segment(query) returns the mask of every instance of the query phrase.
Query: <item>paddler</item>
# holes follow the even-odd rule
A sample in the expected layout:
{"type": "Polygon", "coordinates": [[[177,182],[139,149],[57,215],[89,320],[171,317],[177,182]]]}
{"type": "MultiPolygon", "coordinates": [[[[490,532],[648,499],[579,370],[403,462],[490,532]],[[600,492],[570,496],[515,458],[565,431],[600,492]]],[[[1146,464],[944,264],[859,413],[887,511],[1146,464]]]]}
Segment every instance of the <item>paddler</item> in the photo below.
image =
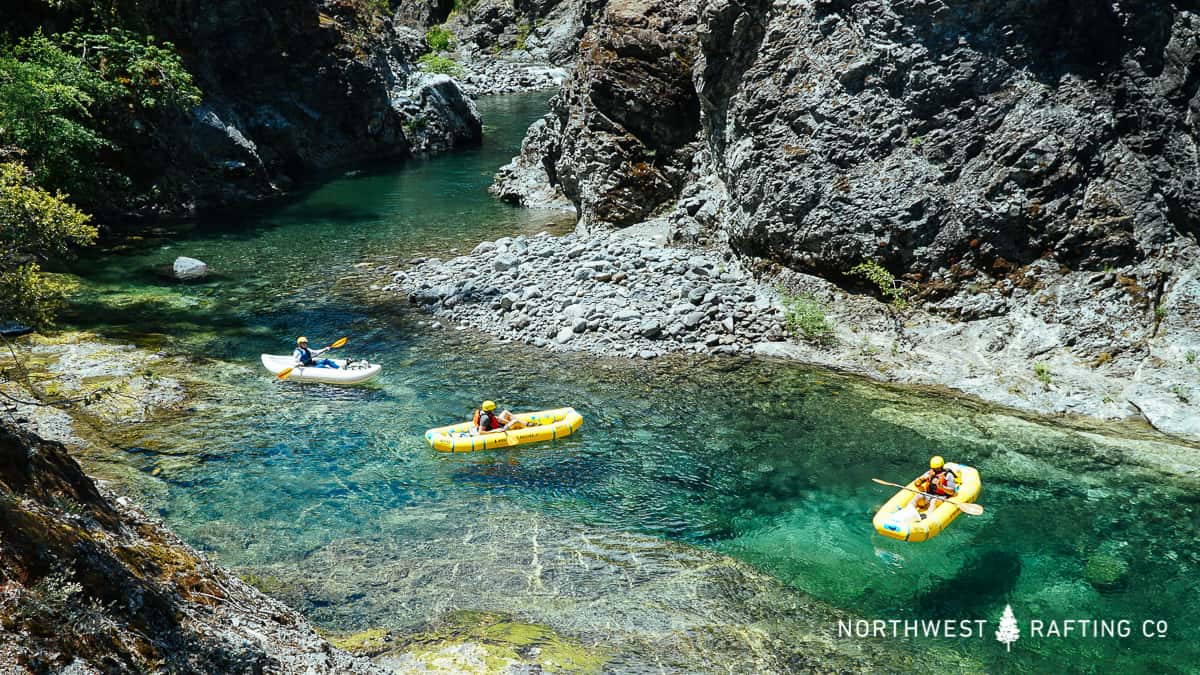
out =
{"type": "Polygon", "coordinates": [[[296,341],[297,346],[293,353],[293,358],[297,366],[307,367],[328,368],[339,369],[337,363],[327,358],[314,358],[322,355],[329,351],[330,347],[314,350],[309,349],[308,344],[308,339],[304,336],[299,336],[296,341]]]}
{"type": "Polygon", "coordinates": [[[495,413],[496,403],[490,400],[486,400],[481,403],[481,408],[475,412],[473,419],[476,433],[485,433],[498,432],[522,428],[523,424],[509,411],[505,410],[499,413],[495,413]]]}
{"type": "MultiPolygon", "coordinates": [[[[957,479],[951,470],[946,469],[944,459],[940,456],[933,456],[930,461],[930,469],[915,481],[915,487],[921,491],[935,496],[954,497],[957,493],[957,479]]],[[[928,508],[935,509],[943,500],[933,499],[928,508]]]]}

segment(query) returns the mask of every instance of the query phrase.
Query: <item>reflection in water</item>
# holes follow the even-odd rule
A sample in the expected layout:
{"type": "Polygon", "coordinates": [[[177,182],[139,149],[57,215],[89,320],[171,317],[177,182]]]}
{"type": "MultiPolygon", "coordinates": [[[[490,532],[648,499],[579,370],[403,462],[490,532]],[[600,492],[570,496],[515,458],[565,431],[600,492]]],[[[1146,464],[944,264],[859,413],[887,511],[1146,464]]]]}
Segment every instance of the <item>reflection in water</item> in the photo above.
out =
{"type": "MultiPolygon", "coordinates": [[[[972,406],[869,386],[828,373],[755,360],[670,358],[634,364],[490,343],[463,331],[431,329],[401,306],[381,306],[363,289],[411,257],[467,250],[482,239],[554,227],[555,216],[505,207],[483,193],[491,172],[514,151],[524,127],[545,108],[541,97],[509,97],[481,102],[492,136],[482,149],[382,173],[338,180],[289,205],[256,214],[252,222],[203,223],[178,240],[147,239],[79,266],[86,293],[73,319],[78,325],[174,352],[198,355],[192,413],[113,432],[131,472],[119,477],[188,540],[234,566],[279,579],[279,593],[327,629],[413,626],[454,608],[508,611],[618,648],[616,663],[644,667],[666,653],[680,670],[802,666],[823,648],[804,637],[826,631],[833,614],[802,594],[865,617],[985,618],[994,622],[1008,602],[1020,616],[1154,618],[1171,622],[1170,637],[1157,643],[1022,639],[1010,654],[993,640],[917,645],[953,653],[972,670],[1078,670],[1098,661],[1113,670],[1187,672],[1200,658],[1193,631],[1200,622],[1200,510],[1194,478],[1167,478],[1124,459],[1130,446],[1014,419],[972,406]],[[869,517],[892,493],[869,479],[908,482],[935,453],[980,467],[986,515],[959,518],[946,533],[925,544],[904,544],[875,536],[869,517]],[[462,455],[435,454],[422,439],[424,429],[466,417],[483,398],[501,399],[516,410],[573,405],[586,417],[581,431],[559,442],[462,455]],[[347,334],[347,355],[384,363],[383,377],[356,389],[274,382],[257,364],[260,352],[281,352],[302,332],[320,345],[347,334]],[[204,283],[177,286],[144,271],[182,254],[204,258],[222,275],[204,283]]],[[[901,645],[864,642],[847,649],[901,653],[901,645]]]]}

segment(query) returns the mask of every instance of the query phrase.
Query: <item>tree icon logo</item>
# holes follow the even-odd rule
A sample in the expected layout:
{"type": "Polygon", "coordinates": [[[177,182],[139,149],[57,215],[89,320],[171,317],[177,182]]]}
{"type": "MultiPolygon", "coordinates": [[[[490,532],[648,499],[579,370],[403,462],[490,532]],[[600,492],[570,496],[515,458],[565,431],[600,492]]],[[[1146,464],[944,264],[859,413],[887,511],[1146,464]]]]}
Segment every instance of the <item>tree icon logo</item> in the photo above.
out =
{"type": "Polygon", "coordinates": [[[998,628],[995,634],[998,641],[1005,644],[1007,651],[1011,651],[1011,644],[1019,639],[1020,635],[1020,631],[1017,622],[1010,605],[1006,605],[1005,609],[998,628]]]}

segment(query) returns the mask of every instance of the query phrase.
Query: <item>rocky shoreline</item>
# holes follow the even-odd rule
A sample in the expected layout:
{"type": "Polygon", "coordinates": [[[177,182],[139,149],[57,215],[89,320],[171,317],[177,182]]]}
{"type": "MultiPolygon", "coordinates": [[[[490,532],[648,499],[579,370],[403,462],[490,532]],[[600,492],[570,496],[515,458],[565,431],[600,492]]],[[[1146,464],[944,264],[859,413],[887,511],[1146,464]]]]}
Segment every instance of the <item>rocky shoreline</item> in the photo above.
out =
{"type": "Polygon", "coordinates": [[[248,673],[382,673],[388,671],[332,647],[297,612],[268,597],[205,558],[126,498],[114,495],[90,480],[62,445],[0,425],[0,540],[0,671],[7,673],[34,672],[93,673],[154,671],[248,673]]]}
{"type": "MultiPolygon", "coordinates": [[[[1058,329],[1029,311],[959,321],[917,305],[901,311],[868,295],[852,294],[823,279],[763,264],[750,271],[734,254],[670,244],[668,222],[659,220],[620,230],[580,230],[560,237],[543,234],[480,243],[471,253],[446,260],[416,259],[377,285],[377,289],[406,295],[410,302],[433,315],[432,327],[464,327],[555,351],[586,351],[601,355],[649,359],[675,352],[717,355],[753,355],[794,360],[894,383],[945,387],[991,402],[1033,413],[1067,415],[1149,424],[1158,431],[1186,439],[1200,439],[1200,417],[1194,408],[1200,400],[1200,366],[1187,361],[1194,336],[1187,330],[1200,278],[1177,278],[1160,321],[1161,337],[1139,354],[1127,354],[1097,362],[1080,358],[1057,340],[1058,329]],[[805,339],[789,321],[789,306],[801,297],[829,330],[821,339],[805,339]]],[[[1105,279],[1062,277],[1057,269],[1032,267],[1029,274],[1036,293],[1025,293],[1027,306],[1044,312],[1044,294],[1069,298],[1071,289],[1091,292],[1105,279]]],[[[1112,272],[1110,282],[1119,292],[1121,272],[1112,272]]],[[[977,294],[976,302],[987,301],[990,292],[977,294]]]]}
{"type": "Polygon", "coordinates": [[[431,311],[442,322],[466,325],[506,338],[556,350],[584,350],[611,356],[634,356],[648,359],[676,351],[731,355],[752,353],[755,343],[784,340],[785,332],[778,299],[736,263],[705,252],[664,246],[662,233],[649,226],[608,233],[524,236],[480,243],[470,254],[443,261],[432,259],[417,262],[411,269],[395,272],[385,289],[407,293],[410,301],[431,311]]]}
{"type": "Polygon", "coordinates": [[[467,95],[475,99],[482,96],[552,90],[561,86],[568,74],[567,69],[534,58],[525,52],[511,54],[507,56],[487,56],[477,53],[460,53],[459,63],[466,73],[456,78],[460,88],[467,95]]]}

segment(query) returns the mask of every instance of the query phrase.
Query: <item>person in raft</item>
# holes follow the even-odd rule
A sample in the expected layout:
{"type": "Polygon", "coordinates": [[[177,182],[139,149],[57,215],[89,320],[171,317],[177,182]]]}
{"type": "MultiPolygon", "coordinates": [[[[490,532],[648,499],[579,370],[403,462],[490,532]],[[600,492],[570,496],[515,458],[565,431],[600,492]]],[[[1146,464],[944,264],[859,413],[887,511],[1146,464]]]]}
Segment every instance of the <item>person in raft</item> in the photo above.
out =
{"type": "MultiPolygon", "coordinates": [[[[915,486],[919,490],[937,496],[953,497],[957,492],[957,480],[952,471],[946,469],[944,459],[940,456],[933,456],[930,461],[930,470],[917,479],[915,486]]],[[[929,507],[931,509],[936,508],[944,500],[933,499],[929,507]]]]}
{"type": "Polygon", "coordinates": [[[320,356],[329,351],[328,347],[323,349],[313,350],[309,349],[307,337],[301,336],[297,338],[297,346],[293,353],[293,357],[297,366],[308,367],[327,368],[331,368],[335,369],[339,368],[337,363],[327,358],[322,358],[318,359],[314,358],[320,356]]]}
{"type": "Polygon", "coordinates": [[[510,429],[518,429],[524,426],[510,411],[506,410],[499,413],[495,413],[496,404],[490,400],[485,400],[481,405],[481,409],[475,411],[473,419],[476,434],[506,431],[510,429]]]}

